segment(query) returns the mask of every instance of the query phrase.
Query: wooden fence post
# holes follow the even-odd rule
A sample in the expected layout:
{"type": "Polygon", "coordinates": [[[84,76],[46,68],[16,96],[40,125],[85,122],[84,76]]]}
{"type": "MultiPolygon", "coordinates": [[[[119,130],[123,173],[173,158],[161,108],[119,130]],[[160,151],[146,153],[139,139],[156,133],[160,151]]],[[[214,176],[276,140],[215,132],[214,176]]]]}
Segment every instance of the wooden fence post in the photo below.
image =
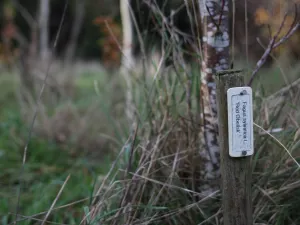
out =
{"type": "MultiPolygon", "coordinates": [[[[229,124],[228,119],[228,111],[227,92],[229,88],[238,87],[244,87],[244,80],[243,71],[239,70],[230,70],[228,71],[222,71],[217,73],[216,80],[217,101],[219,125],[219,139],[221,159],[222,195],[224,225],[253,225],[252,212],[251,181],[251,166],[250,161],[251,159],[245,150],[241,149],[241,154],[237,157],[232,157],[229,153],[230,149],[229,145],[233,141],[228,139],[236,137],[229,137],[228,126],[233,126],[233,124],[229,124]]],[[[252,137],[251,141],[253,141],[253,128],[251,128],[249,133],[252,137]]],[[[232,121],[235,125],[240,122],[235,119],[234,117],[232,121]]],[[[246,113],[251,113],[248,115],[252,116],[252,112],[247,111],[246,113]]],[[[241,132],[244,132],[242,123],[241,132]]],[[[254,125],[248,123],[250,127],[254,125]]],[[[252,98],[251,100],[251,107],[252,105],[252,98]]],[[[242,91],[240,95],[243,95],[242,91]]],[[[252,97],[252,92],[250,96],[252,97]]],[[[252,149],[253,145],[251,145],[252,149]]]]}

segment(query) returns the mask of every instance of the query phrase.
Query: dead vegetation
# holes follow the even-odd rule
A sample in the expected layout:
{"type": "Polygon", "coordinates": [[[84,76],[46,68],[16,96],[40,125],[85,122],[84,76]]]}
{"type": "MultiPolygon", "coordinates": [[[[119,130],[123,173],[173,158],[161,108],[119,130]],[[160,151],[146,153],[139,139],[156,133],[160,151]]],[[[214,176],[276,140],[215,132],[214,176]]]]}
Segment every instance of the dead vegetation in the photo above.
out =
{"type": "MultiPolygon", "coordinates": [[[[176,55],[174,64],[175,72],[171,73],[161,70],[158,77],[148,89],[142,91],[146,92],[145,99],[136,102],[136,106],[146,102],[147,106],[143,107],[144,111],[137,111],[140,119],[135,131],[131,134],[123,147],[110,172],[100,183],[99,188],[95,192],[95,200],[83,218],[84,224],[203,224],[222,224],[222,212],[219,183],[206,183],[201,172],[205,163],[199,155],[199,148],[203,147],[199,141],[200,126],[198,113],[202,110],[199,104],[199,81],[197,77],[199,71],[189,73],[181,56],[176,55]],[[209,195],[204,191],[208,187],[219,187],[209,195]]],[[[277,96],[271,105],[267,105],[268,98],[261,89],[255,97],[255,154],[252,158],[253,181],[252,183],[253,217],[255,224],[298,224],[300,216],[297,203],[300,195],[299,168],[299,127],[296,114],[291,112],[291,108],[286,108],[286,102],[291,100],[297,109],[297,91],[293,92],[290,85],[281,90],[282,94],[277,94],[283,101],[279,102],[277,96]],[[278,133],[273,134],[265,130],[281,125],[282,130],[278,133]],[[281,120],[286,122],[289,126],[283,126],[281,120]],[[291,94],[288,100],[287,93],[291,94]]],[[[298,29],[299,23],[296,12],[292,23],[285,36],[277,39],[282,27],[281,25],[270,39],[269,46],[254,69],[252,81],[273,50],[286,40],[298,29]]],[[[174,52],[180,48],[174,39],[170,39],[169,46],[174,52]]],[[[163,31],[171,33],[175,30],[168,28],[168,24],[164,24],[167,29],[163,31]]],[[[284,24],[287,17],[285,16],[281,24],[284,24]]],[[[297,81],[293,86],[298,86],[297,81]]],[[[155,12],[160,15],[160,11],[155,12]]]]}
{"type": "MultiPolygon", "coordinates": [[[[199,92],[199,68],[188,71],[181,54],[177,54],[181,49],[176,41],[171,41],[168,46],[174,49],[175,65],[180,65],[173,71],[167,70],[156,70],[154,77],[139,77],[134,80],[132,90],[138,117],[137,125],[120,151],[108,174],[100,179],[94,193],[92,204],[86,208],[82,223],[87,224],[171,224],[222,224],[221,198],[218,184],[207,183],[203,178],[203,160],[199,155],[199,148],[203,148],[199,142],[199,134],[202,126],[199,119],[201,109],[199,92]],[[208,195],[202,190],[208,187],[218,187],[212,194],[208,195]]],[[[271,96],[266,96],[261,89],[255,99],[255,121],[257,125],[255,141],[256,152],[252,159],[253,171],[253,213],[255,224],[300,224],[299,201],[300,191],[299,157],[299,149],[298,98],[298,81],[271,96]],[[270,129],[278,126],[284,129],[274,135],[266,132],[262,135],[262,129],[270,129]],[[286,103],[292,103],[294,111],[286,103]]],[[[107,136],[116,137],[116,131],[111,128],[124,119],[122,97],[114,99],[116,95],[122,95],[124,90],[115,93],[122,84],[108,79],[101,84],[104,91],[106,85],[109,91],[100,94],[107,94],[113,109],[108,111],[111,118],[118,118],[119,122],[112,121],[101,123],[108,118],[98,110],[105,97],[96,102],[91,100],[89,106],[78,107],[65,100],[73,99],[77,92],[72,79],[57,81],[50,73],[49,86],[46,85],[45,94],[39,105],[39,113],[34,128],[34,132],[67,148],[86,149],[106,154],[102,149],[111,142],[98,136],[104,129],[107,136]],[[58,94],[53,100],[51,86],[55,86],[58,94]],[[56,84],[61,84],[60,89],[56,84]]],[[[20,98],[25,123],[31,122],[35,101],[32,96],[25,99],[20,98]]],[[[95,83],[95,94],[99,88],[95,83]]],[[[43,83],[36,82],[37,87],[43,83]]],[[[56,76],[60,79],[64,76],[56,76]]],[[[175,30],[169,29],[170,33],[175,30]]]]}
{"type": "MultiPolygon", "coordinates": [[[[100,188],[95,191],[96,200],[84,217],[85,224],[222,224],[222,212],[219,189],[209,196],[201,191],[201,187],[206,184],[201,178],[201,167],[203,163],[198,153],[198,138],[195,131],[195,125],[183,118],[169,118],[165,121],[157,121],[154,126],[163,127],[153,136],[134,136],[134,146],[125,145],[120,154],[122,159],[101,183],[100,188]]],[[[296,126],[291,126],[289,130],[285,130],[276,136],[284,146],[288,146],[286,150],[281,146],[269,135],[259,135],[260,130],[256,129],[255,147],[256,153],[252,159],[253,167],[253,213],[255,224],[274,224],[279,221],[283,224],[298,224],[300,216],[297,209],[300,183],[299,165],[288,155],[287,150],[299,161],[299,137],[296,126]]],[[[264,122],[264,118],[257,116],[254,121],[260,124],[264,122]]],[[[276,115],[272,115],[270,119],[280,115],[282,111],[277,111],[276,115]]]]}

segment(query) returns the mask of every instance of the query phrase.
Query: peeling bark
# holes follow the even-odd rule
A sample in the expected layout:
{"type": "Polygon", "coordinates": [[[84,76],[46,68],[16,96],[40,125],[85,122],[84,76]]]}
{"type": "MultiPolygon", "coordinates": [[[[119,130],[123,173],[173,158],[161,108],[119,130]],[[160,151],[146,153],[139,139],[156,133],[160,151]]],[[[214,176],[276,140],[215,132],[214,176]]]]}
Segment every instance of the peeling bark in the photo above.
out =
{"type": "Polygon", "coordinates": [[[216,100],[216,88],[214,76],[215,73],[222,70],[227,70],[229,67],[229,47],[230,43],[229,30],[229,5],[228,0],[198,0],[202,25],[202,46],[203,54],[201,74],[202,86],[201,84],[202,107],[203,112],[202,115],[203,124],[204,124],[202,135],[202,142],[205,147],[201,149],[200,153],[206,161],[205,164],[205,169],[203,173],[205,180],[215,179],[220,176],[220,155],[218,141],[217,107],[216,100]]]}

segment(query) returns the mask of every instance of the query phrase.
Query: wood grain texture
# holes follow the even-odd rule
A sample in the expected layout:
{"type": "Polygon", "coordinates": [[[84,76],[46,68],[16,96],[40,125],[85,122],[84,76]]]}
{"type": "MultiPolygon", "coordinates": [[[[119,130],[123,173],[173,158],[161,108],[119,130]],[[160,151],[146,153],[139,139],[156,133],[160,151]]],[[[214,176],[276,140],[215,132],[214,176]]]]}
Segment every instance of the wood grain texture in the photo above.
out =
{"type": "Polygon", "coordinates": [[[227,90],[232,87],[239,87],[244,86],[244,77],[242,71],[223,71],[217,74],[216,79],[217,99],[219,126],[219,140],[221,160],[221,166],[222,192],[224,225],[253,225],[252,212],[251,187],[251,157],[233,158],[229,156],[228,129],[227,93],[227,90]]]}

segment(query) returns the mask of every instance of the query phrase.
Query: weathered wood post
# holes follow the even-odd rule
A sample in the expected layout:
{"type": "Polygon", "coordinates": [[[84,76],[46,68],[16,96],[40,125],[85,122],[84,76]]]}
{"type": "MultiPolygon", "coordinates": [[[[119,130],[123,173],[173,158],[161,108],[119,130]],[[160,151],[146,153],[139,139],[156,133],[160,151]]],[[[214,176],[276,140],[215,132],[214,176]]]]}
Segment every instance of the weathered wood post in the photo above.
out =
{"type": "Polygon", "coordinates": [[[236,70],[222,71],[217,73],[216,78],[217,99],[219,126],[219,139],[221,158],[222,199],[223,203],[223,211],[224,225],[253,225],[252,212],[251,181],[251,172],[250,157],[253,153],[253,133],[252,90],[248,87],[244,87],[244,80],[243,71],[236,70]]]}

